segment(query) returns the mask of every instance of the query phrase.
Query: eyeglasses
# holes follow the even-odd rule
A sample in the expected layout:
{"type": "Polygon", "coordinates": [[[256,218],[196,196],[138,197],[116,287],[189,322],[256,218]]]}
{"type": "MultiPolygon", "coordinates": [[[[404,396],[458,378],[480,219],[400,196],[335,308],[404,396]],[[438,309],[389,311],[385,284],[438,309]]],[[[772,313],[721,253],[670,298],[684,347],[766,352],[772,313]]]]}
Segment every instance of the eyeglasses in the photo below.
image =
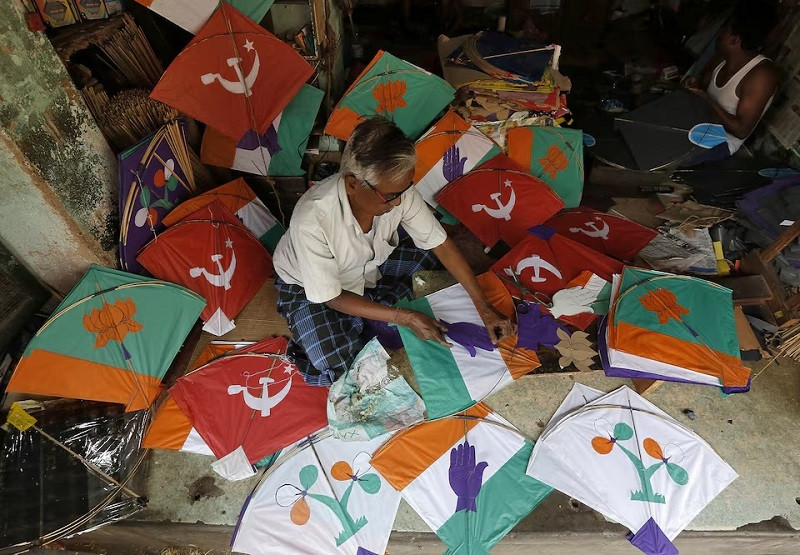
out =
{"type": "Polygon", "coordinates": [[[367,185],[380,199],[383,203],[388,204],[394,201],[399,198],[415,184],[412,180],[407,187],[400,192],[389,195],[385,195],[380,192],[371,184],[365,180],[362,182],[367,185]]]}

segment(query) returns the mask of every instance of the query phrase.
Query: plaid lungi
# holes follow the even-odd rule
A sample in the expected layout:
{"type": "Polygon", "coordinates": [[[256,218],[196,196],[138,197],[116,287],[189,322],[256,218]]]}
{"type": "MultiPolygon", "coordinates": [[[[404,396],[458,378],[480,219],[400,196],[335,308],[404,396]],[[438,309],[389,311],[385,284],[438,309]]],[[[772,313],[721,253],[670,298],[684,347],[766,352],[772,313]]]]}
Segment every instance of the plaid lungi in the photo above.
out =
{"type": "MultiPolygon", "coordinates": [[[[285,317],[292,332],[292,337],[286,353],[294,361],[308,385],[329,386],[349,368],[356,356],[371,337],[366,334],[364,319],[336,311],[323,303],[313,303],[308,300],[301,286],[286,283],[276,277],[276,286],[278,293],[278,312],[285,317]]],[[[364,297],[390,307],[404,297],[412,298],[411,275],[418,271],[439,268],[439,261],[432,252],[418,249],[409,238],[404,238],[379,269],[382,276],[375,288],[365,290],[364,297]]]]}

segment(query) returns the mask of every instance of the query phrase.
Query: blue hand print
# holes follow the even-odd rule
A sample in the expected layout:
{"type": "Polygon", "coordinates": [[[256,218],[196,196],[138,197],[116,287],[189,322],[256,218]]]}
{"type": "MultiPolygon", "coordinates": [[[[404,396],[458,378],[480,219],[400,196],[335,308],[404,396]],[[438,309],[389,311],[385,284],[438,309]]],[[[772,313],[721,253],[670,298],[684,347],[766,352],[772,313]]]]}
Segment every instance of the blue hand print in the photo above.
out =
{"type": "Polygon", "coordinates": [[[463,510],[476,512],[476,499],[481,489],[483,474],[489,463],[483,462],[476,463],[475,447],[470,445],[465,438],[464,442],[451,450],[449,473],[449,482],[452,490],[457,496],[456,512],[463,510]]]}
{"type": "Polygon", "coordinates": [[[447,150],[443,159],[443,175],[446,180],[450,182],[462,176],[464,172],[464,168],[467,157],[459,158],[460,154],[458,147],[455,144],[447,150]]]}

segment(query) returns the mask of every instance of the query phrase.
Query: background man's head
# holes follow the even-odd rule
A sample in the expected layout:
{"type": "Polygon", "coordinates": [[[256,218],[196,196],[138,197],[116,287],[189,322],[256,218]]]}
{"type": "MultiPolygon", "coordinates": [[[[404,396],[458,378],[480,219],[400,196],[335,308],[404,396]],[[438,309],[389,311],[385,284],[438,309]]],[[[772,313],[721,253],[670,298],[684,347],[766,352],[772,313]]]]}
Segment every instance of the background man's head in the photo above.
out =
{"type": "Polygon", "coordinates": [[[738,0],[734,7],[729,24],[720,37],[720,46],[726,53],[737,48],[750,53],[757,53],[762,49],[768,36],[777,23],[777,7],[775,2],[771,0],[738,0]]]}
{"type": "Polygon", "coordinates": [[[362,121],[354,130],[343,152],[341,166],[341,173],[345,179],[347,191],[352,202],[361,210],[378,215],[387,212],[399,203],[399,199],[389,202],[384,202],[408,188],[413,178],[416,161],[416,149],[414,143],[393,123],[382,117],[375,117],[362,121]]]}

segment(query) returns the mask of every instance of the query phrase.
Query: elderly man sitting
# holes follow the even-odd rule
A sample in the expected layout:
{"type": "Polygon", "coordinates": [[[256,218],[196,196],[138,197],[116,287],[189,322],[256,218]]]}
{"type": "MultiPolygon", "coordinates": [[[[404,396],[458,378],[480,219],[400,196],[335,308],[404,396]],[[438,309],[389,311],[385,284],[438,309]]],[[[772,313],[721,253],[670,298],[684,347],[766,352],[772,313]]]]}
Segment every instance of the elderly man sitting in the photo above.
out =
{"type": "Polygon", "coordinates": [[[310,385],[329,385],[347,369],[366,342],[374,335],[370,330],[390,322],[407,326],[420,338],[448,345],[443,334],[447,330],[442,323],[422,313],[392,306],[400,299],[411,296],[411,276],[416,271],[436,268],[439,261],[467,291],[494,342],[515,333],[515,325],[495,310],[487,300],[466,260],[438,222],[412,184],[416,161],[415,145],[394,124],[383,118],[367,119],[356,127],[343,153],[340,172],[314,185],[299,201],[293,213],[288,231],[277,246],[274,255],[279,312],[287,319],[293,336],[289,352],[310,385]],[[407,237],[400,239],[398,229],[401,224],[407,237]]]}

